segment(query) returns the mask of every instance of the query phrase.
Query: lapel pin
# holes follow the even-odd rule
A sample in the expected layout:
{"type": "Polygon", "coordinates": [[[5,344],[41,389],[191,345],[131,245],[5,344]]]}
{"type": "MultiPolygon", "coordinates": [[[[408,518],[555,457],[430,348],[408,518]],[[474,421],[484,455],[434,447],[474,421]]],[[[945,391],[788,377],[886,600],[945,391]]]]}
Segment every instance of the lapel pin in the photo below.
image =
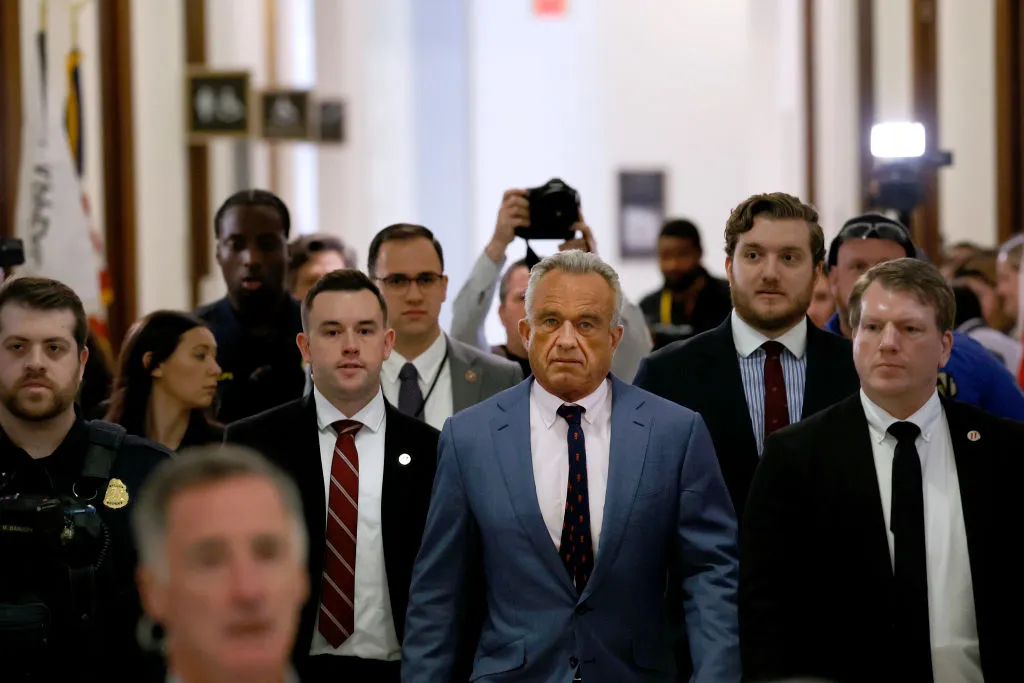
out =
{"type": "Polygon", "coordinates": [[[477,373],[470,369],[465,372],[465,378],[468,382],[472,383],[476,381],[478,377],[477,373]]]}
{"type": "Polygon", "coordinates": [[[408,465],[411,461],[411,455],[404,453],[399,456],[398,460],[401,465],[408,465]]]}
{"type": "Polygon", "coordinates": [[[982,438],[979,432],[975,430],[971,430],[968,434],[967,437],[970,441],[975,442],[979,441],[982,438]]]}

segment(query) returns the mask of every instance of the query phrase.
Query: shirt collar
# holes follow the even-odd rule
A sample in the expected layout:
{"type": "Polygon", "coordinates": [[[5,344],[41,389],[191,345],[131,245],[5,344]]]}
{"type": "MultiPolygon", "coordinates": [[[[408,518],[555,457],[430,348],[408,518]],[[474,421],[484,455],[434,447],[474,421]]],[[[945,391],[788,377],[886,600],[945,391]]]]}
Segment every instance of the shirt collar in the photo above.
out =
{"type": "MultiPolygon", "coordinates": [[[[742,357],[748,357],[759,349],[761,345],[770,340],[767,336],[752,327],[742,319],[734,309],[731,314],[732,331],[734,343],[738,354],[742,357]]],[[[802,358],[805,354],[807,342],[807,320],[806,315],[792,328],[774,340],[784,345],[795,358],[802,358]]]]}
{"type": "MultiPolygon", "coordinates": [[[[872,438],[875,443],[881,443],[888,435],[888,429],[893,423],[901,422],[871,400],[861,388],[860,395],[872,438]]],[[[937,389],[925,404],[916,412],[904,421],[913,423],[920,428],[922,437],[926,443],[931,442],[935,429],[940,423],[939,419],[942,413],[942,407],[937,389]]]]}
{"type": "MultiPolygon", "coordinates": [[[[431,382],[439,370],[447,350],[447,337],[442,331],[432,344],[422,353],[411,361],[416,368],[421,381],[431,382]]],[[[400,370],[409,360],[396,350],[392,350],[390,357],[383,363],[383,369],[386,381],[393,382],[398,380],[400,370]]]]}
{"type": "Polygon", "coordinates": [[[320,431],[327,431],[335,423],[341,420],[351,419],[362,423],[364,427],[375,433],[381,429],[385,414],[385,406],[382,392],[379,388],[373,399],[353,416],[346,416],[337,408],[320,392],[314,384],[313,393],[316,410],[318,427],[320,431]]]}
{"type": "MultiPolygon", "coordinates": [[[[606,399],[610,390],[610,381],[606,379],[590,394],[568,405],[577,405],[584,408],[583,419],[589,424],[594,424],[603,414],[607,403],[606,399]]],[[[531,397],[540,409],[545,428],[550,429],[558,418],[557,411],[565,402],[545,389],[535,378],[531,386],[531,397]]]]}

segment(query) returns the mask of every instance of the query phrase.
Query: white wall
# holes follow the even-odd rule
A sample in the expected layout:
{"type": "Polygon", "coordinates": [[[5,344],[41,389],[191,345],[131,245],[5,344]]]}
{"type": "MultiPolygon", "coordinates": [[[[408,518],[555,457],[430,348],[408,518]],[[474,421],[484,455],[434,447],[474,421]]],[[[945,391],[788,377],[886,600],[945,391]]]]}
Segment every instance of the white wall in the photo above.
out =
{"type": "MultiPolygon", "coordinates": [[[[275,86],[285,88],[312,89],[316,81],[314,0],[275,0],[274,26],[276,46],[275,86]]],[[[275,144],[278,169],[275,191],[289,208],[292,235],[316,232],[319,224],[318,211],[318,181],[317,146],[311,142],[288,142],[275,144]]],[[[214,34],[208,38],[211,42],[217,39],[214,34]]]]}
{"type": "Polygon", "coordinates": [[[185,40],[183,3],[179,1],[131,0],[131,49],[134,134],[134,161],[138,310],[139,316],[159,308],[188,308],[190,301],[189,256],[188,245],[187,154],[184,113],[185,40]]]}
{"type": "Polygon", "coordinates": [[[938,0],[939,79],[938,88],[939,146],[954,151],[954,165],[939,171],[941,232],[947,244],[968,240],[990,248],[996,246],[998,238],[996,181],[995,82],[995,0],[938,0]]]}
{"type": "MultiPolygon", "coordinates": [[[[875,111],[877,121],[913,121],[912,22],[912,9],[911,0],[873,0],[874,74],[875,111]]],[[[850,25],[855,30],[856,22],[850,25]]]]}
{"type": "Polygon", "coordinates": [[[816,0],[814,10],[815,28],[815,107],[817,127],[815,133],[816,175],[816,204],[819,211],[819,219],[829,241],[847,219],[860,213],[859,126],[859,105],[857,85],[856,3],[830,0],[816,0]]]}

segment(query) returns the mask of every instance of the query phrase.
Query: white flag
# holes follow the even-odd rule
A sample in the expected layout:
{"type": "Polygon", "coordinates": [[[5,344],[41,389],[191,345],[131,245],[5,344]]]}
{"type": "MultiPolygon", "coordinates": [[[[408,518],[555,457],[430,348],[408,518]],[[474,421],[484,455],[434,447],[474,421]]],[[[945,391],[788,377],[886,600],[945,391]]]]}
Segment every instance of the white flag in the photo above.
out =
{"type": "Polygon", "coordinates": [[[102,312],[99,276],[101,266],[96,256],[90,234],[89,222],[82,205],[82,192],[70,151],[64,117],[67,88],[65,58],[71,46],[71,13],[69,0],[21,0],[22,40],[23,137],[14,235],[24,240],[26,263],[18,269],[18,274],[49,277],[60,280],[75,290],[90,315],[102,312]]]}

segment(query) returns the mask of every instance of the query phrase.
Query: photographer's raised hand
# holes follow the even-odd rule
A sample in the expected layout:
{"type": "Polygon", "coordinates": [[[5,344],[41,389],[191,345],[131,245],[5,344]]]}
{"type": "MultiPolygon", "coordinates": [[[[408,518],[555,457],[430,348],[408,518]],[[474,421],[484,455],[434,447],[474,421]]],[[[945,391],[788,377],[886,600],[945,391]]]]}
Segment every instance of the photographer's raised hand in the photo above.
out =
{"type": "Polygon", "coordinates": [[[529,203],[526,197],[526,191],[521,189],[510,189],[505,192],[497,218],[495,230],[492,237],[484,251],[494,263],[503,263],[507,247],[515,239],[515,229],[528,226],[530,221],[529,208],[529,203]]]}
{"type": "Polygon", "coordinates": [[[572,226],[573,231],[582,233],[582,237],[576,238],[563,242],[559,247],[559,251],[563,251],[576,249],[597,254],[597,246],[596,241],[591,230],[584,220],[582,213],[580,211],[580,220],[572,226]]]}

